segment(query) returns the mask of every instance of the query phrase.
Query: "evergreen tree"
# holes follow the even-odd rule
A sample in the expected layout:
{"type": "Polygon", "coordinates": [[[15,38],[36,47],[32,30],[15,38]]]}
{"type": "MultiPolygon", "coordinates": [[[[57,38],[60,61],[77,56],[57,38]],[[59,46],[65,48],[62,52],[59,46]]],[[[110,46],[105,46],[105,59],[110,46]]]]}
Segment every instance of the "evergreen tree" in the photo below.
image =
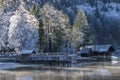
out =
{"type": "Polygon", "coordinates": [[[69,20],[67,15],[65,15],[62,11],[58,11],[56,8],[51,5],[52,4],[46,3],[48,4],[45,4],[42,10],[43,13],[42,14],[44,26],[46,35],[46,51],[52,52],[53,51],[59,51],[60,49],[60,45],[61,47],[64,41],[65,43],[65,37],[67,28],[65,28],[69,26],[68,23],[69,25],[69,20]]]}
{"type": "Polygon", "coordinates": [[[41,52],[43,52],[45,48],[45,40],[46,42],[45,34],[43,26],[43,24],[42,20],[39,20],[39,48],[41,52]]]}
{"type": "Polygon", "coordinates": [[[45,49],[45,43],[46,39],[45,36],[45,32],[43,22],[41,18],[41,9],[39,5],[34,3],[31,9],[28,7],[27,9],[30,13],[31,14],[35,16],[39,22],[39,31],[38,29],[39,35],[39,41],[38,39],[39,47],[40,51],[43,52],[45,49]]]}
{"type": "Polygon", "coordinates": [[[83,10],[79,10],[81,11],[78,11],[78,13],[74,22],[74,24],[72,30],[72,43],[76,50],[77,50],[81,47],[79,46],[83,46],[89,43],[89,28],[86,18],[85,14],[83,10]]]}

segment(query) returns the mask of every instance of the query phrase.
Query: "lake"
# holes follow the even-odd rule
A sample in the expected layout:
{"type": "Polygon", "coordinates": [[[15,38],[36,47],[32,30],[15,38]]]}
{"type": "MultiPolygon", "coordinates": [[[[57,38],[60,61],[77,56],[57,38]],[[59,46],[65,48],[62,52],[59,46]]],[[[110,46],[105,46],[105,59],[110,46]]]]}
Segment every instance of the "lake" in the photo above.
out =
{"type": "Polygon", "coordinates": [[[49,65],[45,65],[37,63],[35,64],[28,64],[12,63],[13,62],[5,63],[0,63],[0,80],[120,80],[120,62],[118,61],[113,61],[109,62],[85,62],[74,64],[73,64],[70,66],[61,65],[57,66],[49,65]]]}

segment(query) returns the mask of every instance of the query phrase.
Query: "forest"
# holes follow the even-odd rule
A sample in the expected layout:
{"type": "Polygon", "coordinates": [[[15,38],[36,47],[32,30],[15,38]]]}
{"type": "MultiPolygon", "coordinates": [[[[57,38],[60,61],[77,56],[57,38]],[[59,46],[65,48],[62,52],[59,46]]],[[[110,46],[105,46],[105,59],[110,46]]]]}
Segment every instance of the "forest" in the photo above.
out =
{"type": "Polygon", "coordinates": [[[119,34],[120,32],[120,22],[119,24],[120,18],[120,1],[118,0],[0,0],[0,46],[4,47],[17,48],[20,50],[25,49],[33,49],[37,51],[46,52],[65,52],[74,53],[79,50],[86,45],[95,44],[111,44],[117,47],[120,45],[119,39],[120,40],[119,34]]]}

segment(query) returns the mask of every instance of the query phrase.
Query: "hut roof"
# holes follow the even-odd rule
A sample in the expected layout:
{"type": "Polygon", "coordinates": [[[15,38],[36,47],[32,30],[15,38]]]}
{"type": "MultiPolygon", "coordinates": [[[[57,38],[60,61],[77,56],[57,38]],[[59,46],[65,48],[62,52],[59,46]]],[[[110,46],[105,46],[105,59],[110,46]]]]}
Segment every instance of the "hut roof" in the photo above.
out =
{"type": "Polygon", "coordinates": [[[90,50],[91,51],[93,50],[90,48],[83,48],[80,52],[80,53],[85,54],[89,54],[90,50]]]}
{"type": "Polygon", "coordinates": [[[111,46],[113,45],[90,45],[85,47],[86,48],[90,48],[94,51],[101,52],[107,52],[110,48],[113,52],[114,51],[116,50],[111,46]]]}
{"type": "Polygon", "coordinates": [[[19,53],[22,54],[34,54],[37,53],[33,50],[23,50],[19,53]]]}

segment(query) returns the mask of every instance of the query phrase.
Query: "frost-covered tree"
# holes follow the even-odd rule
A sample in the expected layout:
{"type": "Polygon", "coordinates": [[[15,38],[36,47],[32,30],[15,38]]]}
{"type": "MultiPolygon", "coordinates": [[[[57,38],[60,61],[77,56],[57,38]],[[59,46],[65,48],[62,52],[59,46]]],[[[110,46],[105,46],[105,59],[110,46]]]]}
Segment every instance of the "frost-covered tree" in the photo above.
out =
{"type": "Polygon", "coordinates": [[[7,13],[8,11],[12,11],[16,9],[17,8],[19,4],[19,0],[0,0],[0,8],[3,8],[4,9],[4,13],[7,13]]]}
{"type": "Polygon", "coordinates": [[[120,23],[119,25],[120,15],[119,16],[120,12],[119,9],[120,5],[119,7],[118,3],[112,3],[112,2],[116,2],[117,1],[113,1],[111,0],[111,2],[111,3],[108,3],[107,0],[106,0],[107,4],[106,4],[102,2],[103,0],[99,1],[94,4],[97,6],[93,7],[89,6],[88,4],[87,8],[85,5],[84,7],[86,7],[86,8],[84,8],[87,14],[87,18],[90,26],[90,28],[92,31],[94,38],[94,44],[112,44],[116,45],[116,46],[120,44],[119,41],[120,40],[118,35],[120,31],[119,32],[120,28],[119,30],[120,26],[119,28],[120,23]]]}
{"type": "Polygon", "coordinates": [[[0,43],[1,47],[6,47],[6,46],[8,42],[7,43],[8,36],[8,32],[9,20],[8,19],[10,18],[9,14],[3,14],[0,19],[0,43]]]}
{"type": "Polygon", "coordinates": [[[73,45],[76,49],[77,50],[81,47],[79,46],[83,46],[88,44],[89,42],[89,34],[88,36],[89,32],[89,28],[86,17],[85,12],[83,10],[79,10],[76,17],[72,30],[72,43],[73,45]]]}
{"type": "Polygon", "coordinates": [[[8,32],[9,28],[8,30],[9,26],[9,20],[12,14],[12,11],[10,11],[10,8],[9,11],[6,12],[5,8],[6,9],[10,7],[11,6],[8,2],[10,1],[8,0],[0,0],[0,47],[6,47],[8,44],[8,39],[7,41],[8,37],[8,32]]]}
{"type": "Polygon", "coordinates": [[[43,23],[41,16],[41,10],[40,6],[36,3],[34,3],[32,7],[33,8],[27,7],[27,9],[30,13],[30,14],[34,15],[39,22],[39,30],[38,28],[39,36],[39,40],[38,41],[39,45],[39,49],[42,53],[45,49],[45,43],[46,39],[45,34],[43,23]]]}
{"type": "Polygon", "coordinates": [[[63,13],[62,11],[58,11],[56,8],[51,5],[52,4],[46,3],[48,4],[45,4],[42,10],[42,14],[44,27],[46,35],[46,51],[51,51],[49,52],[54,51],[58,51],[60,50],[60,46],[62,46],[63,42],[64,44],[66,33],[67,27],[69,27],[69,21],[68,16],[63,13]]]}
{"type": "Polygon", "coordinates": [[[25,49],[36,49],[34,50],[38,51],[38,40],[39,36],[38,34],[38,30],[39,26],[38,28],[39,23],[38,20],[25,9],[24,4],[22,1],[20,5],[18,8],[14,13],[14,14],[10,19],[10,23],[8,35],[8,41],[10,46],[12,47],[16,47],[20,49],[20,50],[25,49]]]}

